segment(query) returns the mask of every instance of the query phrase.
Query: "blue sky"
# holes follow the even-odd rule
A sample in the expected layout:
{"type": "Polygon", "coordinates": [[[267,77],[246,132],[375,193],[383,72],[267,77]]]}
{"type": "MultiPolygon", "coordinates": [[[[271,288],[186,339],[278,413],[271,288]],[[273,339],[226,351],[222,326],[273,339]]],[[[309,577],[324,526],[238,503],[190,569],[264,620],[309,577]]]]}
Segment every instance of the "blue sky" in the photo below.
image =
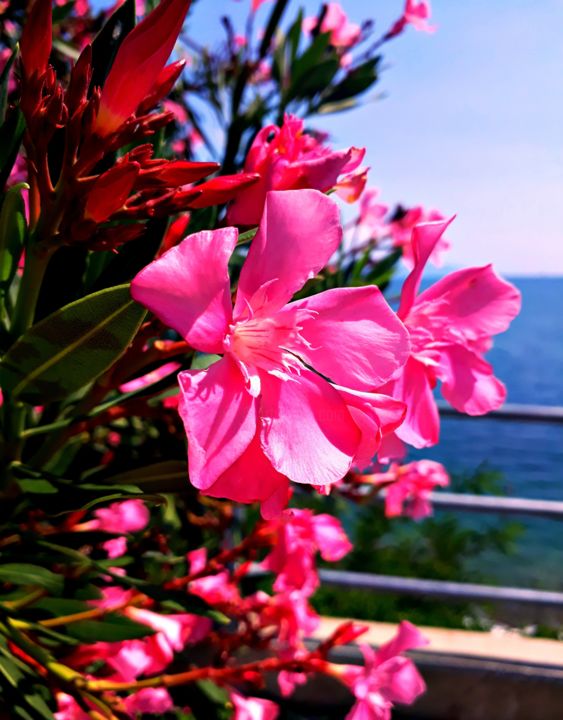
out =
{"type": "MultiPolygon", "coordinates": [[[[381,188],[382,199],[389,203],[422,204],[458,216],[448,235],[454,245],[446,261],[448,265],[482,264],[493,261],[500,271],[511,274],[563,274],[563,44],[560,37],[563,24],[563,0],[432,0],[433,20],[439,29],[432,36],[409,29],[385,48],[386,68],[376,93],[359,109],[320,120],[317,125],[331,132],[335,146],[366,145],[373,184],[381,188]]],[[[198,0],[190,15],[190,33],[204,45],[223,35],[218,21],[222,14],[231,14],[241,32],[250,0],[198,0]]],[[[352,19],[358,21],[374,16],[382,32],[401,12],[403,0],[340,0],[352,19]]],[[[292,0],[288,18],[302,5],[312,14],[317,11],[321,0],[292,0]]],[[[272,0],[260,9],[257,24],[264,23],[272,0]]]]}
{"type": "MultiPolygon", "coordinates": [[[[385,98],[373,98],[360,109],[321,120],[319,125],[331,131],[336,145],[366,145],[372,183],[380,187],[383,199],[389,202],[421,203],[458,216],[449,235],[454,244],[446,263],[456,265],[494,263],[503,272],[513,274],[563,274],[563,44],[560,37],[563,24],[563,0],[432,0],[433,18],[439,29],[432,36],[409,29],[386,49],[386,70],[377,89],[385,98]]],[[[220,13],[234,13],[242,30],[243,12],[251,0],[199,0],[193,11],[191,31],[199,38],[211,39],[220,13]]],[[[342,5],[355,21],[375,16],[382,31],[400,14],[403,0],[342,0],[342,5]]],[[[303,5],[313,13],[321,2],[293,2],[295,8],[303,5]]],[[[264,21],[269,3],[265,3],[258,17],[264,21]]]]}

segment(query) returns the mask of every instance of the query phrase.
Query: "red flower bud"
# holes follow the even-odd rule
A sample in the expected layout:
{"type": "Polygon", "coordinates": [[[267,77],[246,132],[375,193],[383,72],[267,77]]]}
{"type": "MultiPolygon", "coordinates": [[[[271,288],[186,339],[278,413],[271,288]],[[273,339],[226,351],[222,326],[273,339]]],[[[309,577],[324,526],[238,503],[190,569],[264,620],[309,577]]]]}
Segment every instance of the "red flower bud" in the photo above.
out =
{"type": "Polygon", "coordinates": [[[70,114],[72,115],[76,110],[86,99],[92,73],[91,68],[92,52],[91,45],[87,45],[82,52],[72,70],[70,81],[65,100],[70,114]]]}
{"type": "Polygon", "coordinates": [[[28,11],[20,42],[21,57],[25,75],[31,78],[34,74],[42,75],[47,67],[52,46],[52,13],[51,0],[35,0],[28,11]]]}
{"type": "Polygon", "coordinates": [[[164,237],[164,239],[158,253],[159,256],[176,245],[185,237],[190,219],[190,213],[185,213],[176,218],[170,225],[164,237]]]}
{"type": "Polygon", "coordinates": [[[109,218],[113,213],[122,208],[130,193],[137,178],[141,166],[137,163],[121,163],[99,176],[88,195],[84,214],[84,218],[100,223],[109,218]]]}
{"type": "Polygon", "coordinates": [[[99,112],[95,129],[98,135],[106,136],[118,129],[137,109],[148,94],[152,92],[171,53],[182,26],[186,14],[191,0],[162,0],[156,8],[126,36],[119,49],[103,87],[99,112]]]}
{"type": "Polygon", "coordinates": [[[170,64],[163,69],[159,75],[151,93],[143,101],[140,105],[138,111],[139,115],[145,114],[153,108],[160,100],[168,95],[174,86],[178,78],[184,69],[186,62],[184,59],[170,64]]]}
{"type": "Polygon", "coordinates": [[[154,181],[167,187],[177,187],[198,181],[215,171],[220,167],[218,163],[208,162],[172,161],[150,169],[142,173],[143,179],[146,180],[154,181]]]}
{"type": "Polygon", "coordinates": [[[201,191],[201,195],[196,199],[190,203],[189,207],[194,208],[202,208],[226,203],[234,198],[240,190],[253,184],[260,179],[260,175],[253,173],[240,173],[233,175],[216,177],[194,188],[201,191]]]}

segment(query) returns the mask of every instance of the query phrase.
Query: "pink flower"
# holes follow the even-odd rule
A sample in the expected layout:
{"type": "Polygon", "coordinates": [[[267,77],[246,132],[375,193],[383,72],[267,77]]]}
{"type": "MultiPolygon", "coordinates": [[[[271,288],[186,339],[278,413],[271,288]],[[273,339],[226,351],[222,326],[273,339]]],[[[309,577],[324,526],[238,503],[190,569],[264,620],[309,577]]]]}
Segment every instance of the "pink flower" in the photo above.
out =
{"type": "Polygon", "coordinates": [[[430,4],[429,0],[406,0],[405,8],[401,17],[394,24],[384,38],[389,39],[398,35],[409,25],[413,26],[415,30],[432,33],[437,28],[428,22],[431,14],[430,4]]]}
{"type": "Polygon", "coordinates": [[[141,715],[149,714],[162,716],[161,715],[174,709],[174,703],[168,691],[164,688],[144,688],[128,696],[124,701],[126,711],[132,718],[136,718],[141,715]]]}
{"type": "Polygon", "coordinates": [[[276,627],[278,640],[283,651],[287,651],[291,655],[303,647],[303,638],[309,635],[316,630],[320,622],[318,616],[309,604],[307,594],[299,590],[293,590],[289,592],[279,593],[271,597],[265,595],[266,601],[259,615],[260,626],[266,629],[276,627]]]}
{"type": "MultiPolygon", "coordinates": [[[[330,2],[326,4],[326,10],[320,28],[320,33],[330,33],[330,42],[334,47],[341,48],[349,48],[353,46],[360,40],[361,34],[361,29],[360,25],[349,21],[345,12],[339,3],[330,2]]],[[[307,17],[303,22],[303,30],[308,33],[312,33],[316,29],[318,20],[316,17],[307,17]]]]}
{"type": "Polygon", "coordinates": [[[142,389],[163,379],[172,373],[178,370],[181,364],[176,362],[171,361],[164,364],[158,368],[142,376],[129,381],[121,385],[118,389],[122,392],[127,393],[142,389]]]}
{"type": "Polygon", "coordinates": [[[120,533],[138,532],[144,529],[147,525],[150,519],[150,514],[146,506],[141,500],[133,499],[114,503],[105,508],[100,508],[94,511],[97,528],[106,532],[122,534],[120,533]]]}
{"type": "Polygon", "coordinates": [[[457,410],[472,415],[482,415],[501,406],[506,396],[505,386],[494,377],[492,368],[482,356],[491,346],[492,336],[505,331],[519,312],[521,303],[520,293],[513,285],[501,279],[494,271],[491,265],[460,270],[449,274],[417,296],[424,267],[450,222],[441,221],[418,225],[414,228],[412,240],[414,267],[403,286],[398,314],[408,328],[411,338],[411,354],[399,377],[387,388],[391,395],[407,404],[406,420],[396,432],[400,439],[418,448],[436,444],[439,436],[439,417],[432,390],[440,379],[442,396],[457,410]]]}
{"type": "Polygon", "coordinates": [[[252,697],[245,697],[231,689],[230,692],[230,699],[233,704],[235,712],[232,720],[276,720],[279,713],[279,708],[274,702],[264,699],[252,697]]]}
{"type": "Polygon", "coordinates": [[[335,186],[336,193],[341,199],[348,203],[355,203],[364,191],[369,171],[369,167],[360,166],[350,173],[342,177],[335,186]]]}
{"type": "MultiPolygon", "coordinates": [[[[402,248],[402,259],[411,269],[414,264],[414,256],[411,242],[412,238],[412,231],[416,225],[426,222],[441,221],[446,219],[444,215],[437,210],[434,209],[427,211],[421,206],[417,206],[404,211],[400,208],[393,219],[389,221],[388,229],[393,241],[393,246],[402,248]]],[[[442,266],[442,256],[450,247],[449,241],[442,235],[436,245],[429,259],[433,263],[438,266],[442,266]]]]}
{"type": "Polygon", "coordinates": [[[352,547],[339,521],[328,514],[314,515],[310,510],[285,510],[278,522],[278,531],[273,550],[265,559],[262,564],[265,569],[278,574],[273,586],[276,593],[295,589],[301,590],[310,595],[318,585],[318,577],[315,564],[315,556],[318,551],[324,560],[336,562],[344,557],[352,547]]]}
{"type": "Polygon", "coordinates": [[[328,487],[342,478],[352,465],[366,468],[375,454],[383,431],[399,425],[405,408],[390,398],[371,392],[401,368],[410,348],[405,330],[376,287],[336,289],[290,303],[292,296],[325,265],[340,243],[341,235],[337,205],[317,190],[269,192],[260,226],[241,272],[233,310],[227,263],[239,237],[234,227],[194,234],[142,270],[132,282],[131,294],[202,352],[223,354],[223,358],[206,369],[179,373],[181,393],[180,411],[188,437],[188,459],[191,484],[210,495],[245,502],[262,501],[265,516],[278,513],[287,502],[288,481],[328,487]]]}
{"type": "Polygon", "coordinates": [[[360,203],[360,213],[356,230],[359,243],[364,244],[368,241],[381,239],[389,234],[389,229],[385,219],[389,209],[387,205],[379,202],[379,188],[372,187],[365,190],[361,196],[360,203]]]}
{"type": "Polygon", "coordinates": [[[246,158],[244,172],[260,174],[260,180],[251,186],[240,191],[228,210],[228,222],[238,225],[256,225],[261,219],[267,192],[273,190],[287,190],[305,188],[317,189],[324,192],[332,188],[337,182],[339,175],[350,172],[359,166],[366,151],[351,147],[345,150],[333,151],[312,134],[305,133],[303,120],[291,115],[286,115],[282,127],[271,125],[264,127],[257,135],[246,158]]]}
{"type": "Polygon", "coordinates": [[[345,720],[391,720],[391,708],[395,703],[410,704],[425,690],[425,683],[411,660],[400,656],[405,651],[428,644],[426,640],[418,630],[406,620],[399,624],[398,632],[394,638],[380,647],[376,653],[367,644],[361,647],[366,665],[362,668],[348,666],[345,670],[343,680],[350,687],[356,698],[356,702],[345,720]]]}
{"type": "Polygon", "coordinates": [[[385,507],[385,517],[395,517],[405,514],[416,520],[421,519],[432,514],[432,509],[429,499],[429,494],[437,487],[445,487],[449,485],[450,477],[442,464],[429,460],[423,460],[400,466],[394,463],[386,473],[369,476],[372,482],[386,486],[385,507]]]}
{"type": "MultiPolygon", "coordinates": [[[[228,571],[221,572],[202,577],[191,582],[189,587],[190,593],[199,596],[211,605],[228,604],[239,604],[241,600],[237,586],[232,582],[228,571]]],[[[203,570],[207,562],[207,552],[205,548],[200,548],[187,554],[187,558],[190,565],[190,574],[200,573],[203,570]]]]}

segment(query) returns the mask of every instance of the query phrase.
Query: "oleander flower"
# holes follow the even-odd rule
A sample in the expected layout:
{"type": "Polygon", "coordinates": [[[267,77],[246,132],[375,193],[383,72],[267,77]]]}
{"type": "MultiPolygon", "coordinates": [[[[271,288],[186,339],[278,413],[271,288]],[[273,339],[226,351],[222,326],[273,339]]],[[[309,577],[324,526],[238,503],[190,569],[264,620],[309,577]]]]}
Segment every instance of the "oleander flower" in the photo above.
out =
{"type": "Polygon", "coordinates": [[[180,333],[190,345],[200,351],[224,356],[205,370],[187,370],[178,375],[181,392],[180,412],[188,435],[188,463],[191,483],[206,494],[247,503],[261,501],[264,515],[277,514],[286,504],[289,481],[327,487],[341,479],[352,466],[366,467],[374,457],[383,432],[398,426],[404,414],[403,406],[387,396],[371,392],[400,370],[410,350],[405,329],[376,287],[334,289],[290,303],[294,294],[323,268],[340,243],[342,233],[336,203],[316,190],[269,192],[261,222],[240,275],[234,308],[231,302],[228,262],[239,235],[234,227],[193,234],[142,270],[131,283],[131,296],[180,333]]]}
{"type": "Polygon", "coordinates": [[[429,497],[431,492],[438,487],[448,487],[450,480],[449,475],[442,464],[431,460],[421,460],[402,465],[393,463],[386,472],[374,474],[366,477],[367,481],[386,487],[385,504],[385,517],[394,517],[406,515],[415,520],[419,520],[432,514],[432,507],[429,497]]]}
{"type": "Polygon", "coordinates": [[[286,190],[310,188],[325,192],[335,186],[340,175],[350,173],[359,166],[365,154],[365,150],[352,147],[335,152],[313,135],[305,132],[303,120],[291,115],[285,115],[283,126],[270,125],[263,128],[257,135],[248,153],[244,168],[245,173],[257,173],[261,178],[251,186],[239,192],[228,210],[228,221],[236,225],[255,225],[260,221],[267,193],[273,190],[286,190]]]}
{"type": "Polygon", "coordinates": [[[451,220],[421,224],[414,228],[412,240],[414,268],[403,284],[398,314],[409,331],[411,339],[411,354],[401,373],[386,390],[407,405],[407,415],[397,434],[400,439],[418,448],[436,445],[439,435],[439,418],[433,390],[440,379],[442,396],[458,411],[471,415],[481,415],[502,406],[506,395],[505,386],[493,375],[493,369],[483,356],[491,345],[493,336],[506,330],[520,311],[521,299],[518,289],[497,275],[491,265],[464,269],[450,273],[418,295],[423,270],[451,220]]]}
{"type": "Polygon", "coordinates": [[[395,703],[410,704],[425,690],[425,683],[411,660],[400,655],[404,652],[427,644],[427,641],[417,628],[407,621],[402,621],[399,626],[396,636],[375,651],[368,645],[361,645],[365,663],[364,667],[355,667],[349,666],[345,669],[343,679],[355,695],[357,701],[345,720],[391,720],[391,710],[395,703]]]}
{"type": "Polygon", "coordinates": [[[279,708],[275,703],[269,700],[260,698],[243,696],[231,689],[230,692],[230,699],[234,707],[234,713],[233,720],[276,720],[279,714],[279,708]]]}
{"type": "MultiPolygon", "coordinates": [[[[361,26],[350,21],[340,4],[335,2],[326,3],[326,8],[320,28],[320,33],[330,33],[330,42],[334,47],[347,49],[357,44],[360,39],[362,31],[361,26]]],[[[303,24],[304,32],[311,33],[317,29],[318,21],[318,17],[309,17],[304,19],[303,24]]]]}
{"type": "Polygon", "coordinates": [[[317,551],[325,561],[337,562],[345,556],[352,548],[339,520],[327,514],[314,514],[309,510],[290,509],[285,511],[277,522],[277,531],[275,543],[272,550],[264,560],[262,566],[277,575],[273,587],[276,592],[290,591],[296,589],[311,593],[315,590],[319,583],[315,560],[317,551]]]}

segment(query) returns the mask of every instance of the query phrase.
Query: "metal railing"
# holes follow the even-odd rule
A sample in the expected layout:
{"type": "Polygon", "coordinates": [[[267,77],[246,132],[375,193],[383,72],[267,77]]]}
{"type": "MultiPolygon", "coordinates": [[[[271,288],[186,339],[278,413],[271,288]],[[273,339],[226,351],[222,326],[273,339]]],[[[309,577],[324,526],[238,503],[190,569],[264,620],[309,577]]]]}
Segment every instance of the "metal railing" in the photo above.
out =
{"type": "MultiPolygon", "coordinates": [[[[326,585],[389,593],[457,600],[514,603],[535,607],[563,608],[563,592],[553,592],[530,589],[433,580],[324,569],[320,573],[321,582],[326,585]]],[[[494,496],[438,492],[430,493],[431,502],[436,508],[470,512],[533,516],[559,520],[563,520],[563,502],[494,496]]],[[[457,417],[465,419],[490,419],[504,421],[563,424],[563,407],[510,404],[484,416],[470,417],[461,414],[443,403],[439,403],[440,414],[445,417],[457,417]]],[[[374,498],[378,502],[384,502],[384,494],[374,498]]]]}

